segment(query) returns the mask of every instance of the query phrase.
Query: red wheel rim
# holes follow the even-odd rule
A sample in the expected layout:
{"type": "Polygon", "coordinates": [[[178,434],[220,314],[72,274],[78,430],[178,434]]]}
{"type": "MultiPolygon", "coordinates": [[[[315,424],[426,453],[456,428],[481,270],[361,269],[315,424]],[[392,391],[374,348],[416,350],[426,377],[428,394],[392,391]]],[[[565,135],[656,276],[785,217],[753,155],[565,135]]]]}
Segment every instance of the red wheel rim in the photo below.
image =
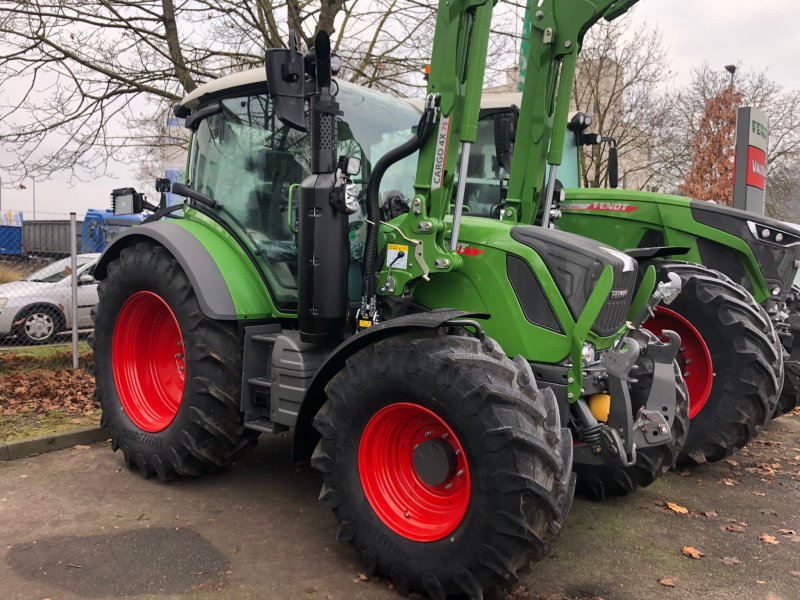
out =
{"type": "Polygon", "coordinates": [[[692,420],[704,407],[709,397],[713,382],[713,363],[708,347],[699,331],[683,316],[678,313],[662,306],[656,307],[655,316],[644,322],[644,327],[661,338],[663,330],[671,330],[677,332],[681,339],[681,346],[677,359],[683,372],[689,395],[689,415],[692,420]]]}
{"type": "Polygon", "coordinates": [[[372,417],[363,432],[359,446],[358,463],[361,483],[370,505],[386,526],[399,535],[417,542],[432,542],[443,538],[456,529],[466,513],[470,499],[470,474],[464,450],[454,433],[438,415],[424,407],[410,403],[396,403],[383,408],[372,417]],[[415,466],[415,455],[418,445],[436,443],[454,458],[446,478],[437,485],[426,484],[415,466]]]}
{"type": "Polygon", "coordinates": [[[117,318],[112,343],[112,367],[115,384],[123,407],[130,419],[142,430],[153,433],[161,431],[171,423],[179,411],[185,387],[185,365],[183,340],[178,323],[168,304],[157,294],[147,291],[134,293],[124,304],[117,318]]]}

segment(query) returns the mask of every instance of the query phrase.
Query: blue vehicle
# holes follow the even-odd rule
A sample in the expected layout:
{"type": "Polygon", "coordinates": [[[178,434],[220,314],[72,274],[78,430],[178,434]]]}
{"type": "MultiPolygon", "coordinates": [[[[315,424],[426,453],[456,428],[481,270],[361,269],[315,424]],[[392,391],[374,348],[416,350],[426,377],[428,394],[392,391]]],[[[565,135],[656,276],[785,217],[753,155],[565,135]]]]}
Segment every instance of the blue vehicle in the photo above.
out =
{"type": "Polygon", "coordinates": [[[84,218],[82,226],[81,245],[81,251],[88,253],[96,253],[103,252],[109,243],[129,227],[141,224],[143,218],[140,214],[116,215],[110,210],[89,209],[84,218]]]}

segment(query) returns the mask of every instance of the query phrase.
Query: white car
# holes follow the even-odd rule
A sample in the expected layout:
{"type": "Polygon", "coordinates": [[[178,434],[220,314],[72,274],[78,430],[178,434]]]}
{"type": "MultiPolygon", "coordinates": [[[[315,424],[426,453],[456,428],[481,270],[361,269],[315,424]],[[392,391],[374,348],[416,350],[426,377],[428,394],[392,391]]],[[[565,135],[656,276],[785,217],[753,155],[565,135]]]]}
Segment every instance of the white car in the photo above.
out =
{"type": "MultiPolygon", "coordinates": [[[[21,280],[0,285],[0,336],[13,335],[23,344],[43,344],[51,342],[58,333],[72,327],[71,312],[72,299],[70,271],[71,259],[65,257],[35,272],[21,280]]],[[[97,283],[94,279],[93,272],[100,254],[82,254],[77,256],[78,294],[78,328],[92,327],[90,310],[98,302],[97,283]]]]}

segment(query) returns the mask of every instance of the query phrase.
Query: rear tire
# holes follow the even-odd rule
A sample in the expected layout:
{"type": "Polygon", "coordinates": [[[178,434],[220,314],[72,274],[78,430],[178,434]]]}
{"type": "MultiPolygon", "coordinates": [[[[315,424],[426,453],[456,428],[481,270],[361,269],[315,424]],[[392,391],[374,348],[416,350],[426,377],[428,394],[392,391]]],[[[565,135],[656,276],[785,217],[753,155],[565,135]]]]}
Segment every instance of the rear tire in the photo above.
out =
{"type": "Polygon", "coordinates": [[[676,416],[670,424],[673,439],[670,443],[638,450],[636,463],[632,467],[612,466],[593,466],[575,463],[574,469],[577,475],[577,484],[576,493],[594,500],[600,500],[614,496],[624,496],[634,492],[637,487],[647,487],[675,465],[685,444],[689,429],[689,403],[688,392],[678,364],[674,362],[676,389],[676,416]]]}
{"type": "Polygon", "coordinates": [[[109,429],[114,450],[121,449],[129,467],[138,469],[146,478],[155,475],[165,481],[180,475],[197,476],[224,467],[255,445],[257,433],[244,428],[239,406],[242,365],[242,349],[234,325],[209,319],[202,312],[190,281],[174,257],[163,247],[149,241],[122,250],[119,257],[108,264],[108,276],[98,286],[99,302],[92,312],[95,327],[93,344],[96,394],[102,409],[102,425],[109,429]],[[146,372],[157,373],[156,377],[143,377],[146,372]]]}
{"type": "Polygon", "coordinates": [[[660,280],[665,280],[667,271],[677,273],[683,281],[683,290],[664,312],[673,311],[691,324],[707,347],[711,362],[713,377],[709,391],[704,398],[697,398],[697,388],[690,379],[692,369],[699,369],[700,365],[684,365],[690,396],[691,427],[679,463],[697,464],[721,460],[750,441],[770,419],[776,407],[783,374],[782,354],[778,352],[774,327],[763,309],[747,291],[720,273],[697,264],[664,262],[657,265],[660,280]],[[700,402],[701,409],[691,405],[700,402]]]}
{"type": "Polygon", "coordinates": [[[438,600],[458,593],[474,599],[482,598],[482,589],[493,582],[516,580],[516,571],[532,559],[540,561],[557,538],[570,507],[574,491],[571,436],[561,425],[555,398],[550,390],[537,390],[529,364],[520,358],[509,360],[493,340],[437,333],[416,333],[383,340],[354,354],[326,387],[328,400],[313,421],[321,436],[311,464],[324,474],[320,502],[333,509],[340,523],[338,540],[354,544],[368,573],[377,572],[391,578],[401,593],[419,590],[438,600]],[[454,448],[450,474],[432,487],[423,482],[417,463],[408,467],[420,444],[414,436],[414,419],[429,419],[434,425],[421,424],[417,429],[443,448],[441,439],[454,448]],[[387,417],[405,410],[412,411],[394,420],[387,417]],[[373,440],[395,440],[394,445],[373,440]]]}

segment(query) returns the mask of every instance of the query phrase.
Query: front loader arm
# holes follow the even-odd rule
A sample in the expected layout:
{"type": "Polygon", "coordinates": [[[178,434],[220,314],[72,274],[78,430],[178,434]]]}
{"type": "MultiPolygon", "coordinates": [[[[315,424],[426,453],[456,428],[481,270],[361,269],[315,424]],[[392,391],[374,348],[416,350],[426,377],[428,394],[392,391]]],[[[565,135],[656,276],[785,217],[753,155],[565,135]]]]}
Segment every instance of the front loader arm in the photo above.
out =
{"type": "MultiPolygon", "coordinates": [[[[398,227],[387,228],[385,241],[401,253],[403,269],[392,269],[388,262],[381,273],[379,285],[383,293],[401,295],[419,278],[427,278],[429,273],[453,271],[462,265],[457,246],[470,146],[476,138],[492,14],[496,0],[441,0],[438,9],[429,80],[427,107],[436,112],[435,131],[420,147],[414,194],[408,214],[398,227]],[[456,168],[460,155],[461,161],[452,227],[445,227],[445,217],[450,214],[456,168]]],[[[524,91],[506,217],[532,223],[535,218],[548,150],[553,133],[553,116],[558,104],[565,125],[574,75],[575,61],[585,32],[600,18],[615,18],[639,0],[531,0],[531,10],[535,11],[531,49],[528,56],[528,77],[524,91]]],[[[560,163],[564,132],[551,151],[551,160],[560,163]]]]}
{"type": "Polygon", "coordinates": [[[505,217],[525,223],[533,223],[536,219],[545,178],[546,163],[558,166],[561,162],[576,64],[585,33],[601,18],[613,21],[639,0],[542,0],[537,7],[535,0],[531,0],[531,37],[527,61],[527,71],[524,85],[508,192],[505,217]]]}

